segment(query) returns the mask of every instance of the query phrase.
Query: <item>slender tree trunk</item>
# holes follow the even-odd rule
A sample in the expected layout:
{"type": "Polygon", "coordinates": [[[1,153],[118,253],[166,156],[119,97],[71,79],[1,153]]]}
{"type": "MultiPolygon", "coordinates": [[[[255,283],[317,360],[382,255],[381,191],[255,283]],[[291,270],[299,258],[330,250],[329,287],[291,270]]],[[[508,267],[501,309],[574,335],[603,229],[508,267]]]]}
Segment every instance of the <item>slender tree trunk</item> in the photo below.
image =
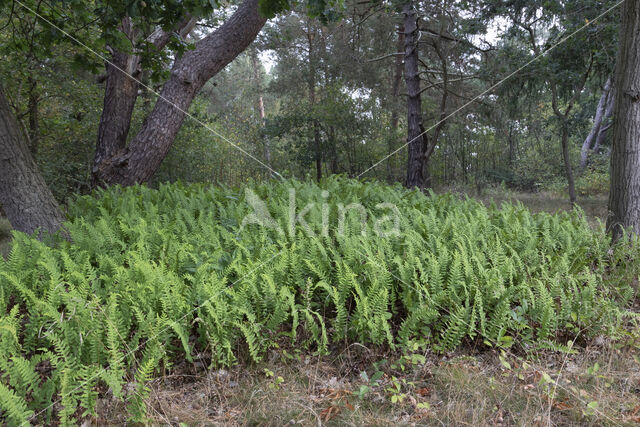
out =
{"type": "MultiPolygon", "coordinates": [[[[399,116],[398,107],[400,96],[400,91],[404,62],[403,57],[399,55],[395,56],[394,72],[392,86],[392,94],[393,104],[391,120],[391,127],[394,131],[397,130],[399,123],[399,116]]],[[[396,52],[404,51],[405,45],[404,26],[400,22],[397,29],[398,34],[396,52]]]]}
{"type": "Polygon", "coordinates": [[[564,122],[562,125],[562,151],[566,174],[569,188],[569,192],[570,202],[573,206],[577,200],[575,188],[575,184],[571,162],[569,148],[569,134],[568,123],[564,122]]]}
{"type": "Polygon", "coordinates": [[[616,90],[612,89],[609,94],[605,111],[604,118],[602,123],[597,137],[596,142],[592,150],[593,153],[598,154],[602,145],[604,142],[608,131],[613,125],[613,115],[615,104],[615,91],[616,90]]]}
{"type": "MultiPolygon", "coordinates": [[[[260,121],[260,126],[264,127],[266,118],[263,95],[263,87],[261,71],[261,65],[259,61],[257,49],[252,47],[250,54],[252,64],[254,83],[256,87],[257,95],[256,104],[256,108],[260,121]]],[[[265,164],[271,168],[271,156],[269,143],[268,139],[263,137],[262,139],[264,151],[265,164]]],[[[271,174],[270,170],[268,174],[271,174]]]]}
{"type": "Polygon", "coordinates": [[[590,151],[594,149],[596,141],[601,133],[601,129],[603,121],[606,116],[606,110],[608,105],[611,92],[611,78],[609,78],[605,86],[597,107],[593,126],[590,133],[585,140],[582,146],[581,153],[581,160],[580,165],[581,169],[585,169],[587,165],[590,151]]]}
{"type": "Polygon", "coordinates": [[[408,157],[406,187],[411,188],[417,187],[422,188],[424,184],[424,159],[425,135],[420,136],[423,132],[423,124],[418,63],[418,56],[417,37],[418,33],[417,20],[417,14],[413,2],[409,1],[403,8],[405,37],[404,74],[408,93],[407,112],[408,134],[408,157]]]}
{"type": "Polygon", "coordinates": [[[637,235],[640,231],[640,1],[628,0],[623,4],[621,29],[614,84],[616,92],[614,134],[611,161],[611,185],[609,201],[609,214],[607,224],[608,229],[612,231],[614,241],[620,238],[624,229],[629,229],[637,235]]]}
{"type": "MultiPolygon", "coordinates": [[[[100,185],[119,184],[127,186],[146,181],[152,177],[171,147],[184,119],[185,115],[197,93],[206,82],[240,54],[254,39],[267,20],[258,13],[258,0],[245,0],[225,23],[213,32],[196,43],[194,50],[187,51],[174,62],[169,80],[163,86],[160,96],[151,112],[144,121],[140,130],[128,146],[97,162],[93,170],[95,183],[100,185]]],[[[160,32],[158,37],[151,39],[156,47],[164,47],[171,33],[160,32]]],[[[184,37],[195,25],[195,19],[187,17],[179,32],[184,37]]]]}
{"type": "Polygon", "coordinates": [[[30,234],[37,230],[50,233],[54,233],[60,229],[65,218],[56,201],[40,173],[21,132],[20,127],[7,101],[3,90],[0,85],[0,203],[7,217],[15,229],[30,234]]]}

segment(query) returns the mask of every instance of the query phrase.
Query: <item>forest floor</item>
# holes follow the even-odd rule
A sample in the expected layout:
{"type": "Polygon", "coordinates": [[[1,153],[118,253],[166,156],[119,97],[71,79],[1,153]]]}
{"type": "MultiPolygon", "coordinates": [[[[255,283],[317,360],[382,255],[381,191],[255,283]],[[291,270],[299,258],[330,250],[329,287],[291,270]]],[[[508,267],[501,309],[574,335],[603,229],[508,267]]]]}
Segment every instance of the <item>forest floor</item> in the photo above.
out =
{"type": "MultiPolygon", "coordinates": [[[[567,196],[545,191],[534,193],[525,193],[499,189],[490,188],[484,191],[480,197],[476,192],[457,189],[446,189],[448,191],[468,196],[481,201],[486,204],[494,202],[498,205],[503,202],[519,202],[529,209],[533,212],[542,212],[555,213],[561,211],[570,211],[572,208],[567,196]]],[[[599,221],[606,222],[608,210],[608,195],[601,194],[582,197],[578,197],[577,204],[585,213],[589,222],[595,225],[599,221]]]]}
{"type": "MultiPolygon", "coordinates": [[[[428,353],[415,364],[398,354],[384,354],[355,345],[325,357],[297,357],[292,360],[281,359],[275,351],[269,361],[258,365],[208,371],[205,366],[178,367],[174,374],[153,380],[149,385],[151,391],[147,403],[151,424],[184,425],[425,425],[527,425],[637,425],[640,421],[640,361],[637,355],[637,347],[631,346],[616,349],[604,340],[596,340],[575,354],[540,352],[525,357],[493,350],[477,351],[471,348],[445,354],[428,353]]],[[[123,403],[106,398],[99,401],[97,424],[125,423],[123,403]]]]}

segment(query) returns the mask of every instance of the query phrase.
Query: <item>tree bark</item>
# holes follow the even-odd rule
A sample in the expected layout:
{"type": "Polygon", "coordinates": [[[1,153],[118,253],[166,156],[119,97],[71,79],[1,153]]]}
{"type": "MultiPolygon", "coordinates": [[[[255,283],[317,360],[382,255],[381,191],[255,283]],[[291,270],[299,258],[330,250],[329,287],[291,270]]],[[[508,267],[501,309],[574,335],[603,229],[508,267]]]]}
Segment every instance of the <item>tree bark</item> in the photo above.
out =
{"type": "Polygon", "coordinates": [[[612,232],[614,241],[621,237],[624,229],[629,229],[637,235],[640,231],[640,3],[634,0],[629,0],[623,4],[621,30],[614,83],[616,92],[614,134],[611,161],[611,185],[609,201],[609,212],[607,227],[612,232]]]}
{"type": "Polygon", "coordinates": [[[30,234],[38,230],[49,233],[55,233],[60,229],[65,217],[40,173],[21,132],[20,127],[8,103],[3,90],[0,85],[0,203],[12,226],[17,230],[30,234]]]}
{"type": "Polygon", "coordinates": [[[407,103],[408,147],[407,180],[405,184],[407,188],[422,188],[424,184],[424,168],[425,164],[424,151],[426,145],[425,135],[421,135],[424,130],[423,124],[420,83],[418,61],[417,34],[418,36],[417,15],[413,1],[409,1],[403,8],[405,37],[404,74],[407,87],[408,99],[407,103]]]}
{"type": "Polygon", "coordinates": [[[114,51],[111,58],[111,63],[106,64],[106,79],[103,108],[98,130],[98,138],[94,158],[94,169],[98,166],[125,148],[133,111],[138,95],[139,83],[128,75],[136,75],[139,64],[139,57],[126,53],[114,51]]]}

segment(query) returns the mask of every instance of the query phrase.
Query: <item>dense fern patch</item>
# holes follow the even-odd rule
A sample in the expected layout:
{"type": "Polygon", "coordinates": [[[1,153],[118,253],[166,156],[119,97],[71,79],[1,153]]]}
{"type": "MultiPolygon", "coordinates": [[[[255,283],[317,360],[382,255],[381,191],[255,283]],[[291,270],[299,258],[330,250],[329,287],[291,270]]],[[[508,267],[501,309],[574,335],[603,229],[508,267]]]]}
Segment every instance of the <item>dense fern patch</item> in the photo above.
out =
{"type": "Polygon", "coordinates": [[[0,262],[0,418],[14,425],[23,421],[71,423],[94,412],[97,397],[107,392],[127,401],[132,419],[144,420],[145,381],[180,360],[205,357],[213,367],[262,358],[267,349],[288,344],[323,353],[347,341],[402,349],[417,340],[441,351],[469,343],[547,345],[565,344],[568,334],[613,334],[632,315],[624,309],[636,297],[631,278],[637,276],[636,248],[624,244],[611,250],[603,230],[593,231],[580,213],[534,214],[519,205],[490,206],[448,195],[430,197],[397,187],[332,178],[320,185],[292,181],[251,186],[252,192],[201,185],[163,185],[157,191],[143,187],[114,188],[75,200],[69,205],[71,243],[63,241],[45,243],[17,233],[8,260],[0,262]]]}

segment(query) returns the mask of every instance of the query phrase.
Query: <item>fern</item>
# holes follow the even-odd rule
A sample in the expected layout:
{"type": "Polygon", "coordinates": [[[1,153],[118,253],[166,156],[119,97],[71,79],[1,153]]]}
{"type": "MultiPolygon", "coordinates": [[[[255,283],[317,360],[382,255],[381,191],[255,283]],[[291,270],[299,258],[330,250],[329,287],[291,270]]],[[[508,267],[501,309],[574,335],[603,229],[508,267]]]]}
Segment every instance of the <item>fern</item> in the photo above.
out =
{"type": "Polygon", "coordinates": [[[639,320],[626,309],[638,295],[632,281],[640,272],[637,241],[610,247],[603,227],[593,231],[580,212],[534,215],[521,205],[486,206],[469,199],[463,201],[451,195],[428,195],[372,182],[365,183],[334,177],[319,184],[294,181],[256,185],[254,189],[282,230],[251,225],[241,228],[242,219],[253,211],[243,198],[244,190],[203,185],[165,184],[156,189],[140,186],[107,189],[70,201],[68,228],[73,241],[44,242],[16,232],[8,260],[0,260],[0,423],[72,424],[95,412],[95,404],[105,387],[127,403],[131,421],[146,422],[147,384],[155,372],[207,352],[212,367],[262,359],[269,348],[290,345],[324,354],[336,343],[353,341],[400,349],[417,339],[430,341],[434,348],[451,349],[469,342],[497,344],[508,335],[527,345],[561,348],[558,340],[568,326],[612,335],[623,322],[639,320]],[[401,236],[383,237],[376,235],[377,205],[393,202],[400,213],[401,236]],[[293,196],[298,210],[310,203],[315,203],[305,216],[313,235],[299,227],[289,234],[289,199],[293,196]],[[339,205],[347,206],[358,202],[368,215],[364,225],[356,209],[345,213],[343,232],[338,228],[339,205]],[[135,382],[135,390],[125,394],[124,384],[135,382]]]}

